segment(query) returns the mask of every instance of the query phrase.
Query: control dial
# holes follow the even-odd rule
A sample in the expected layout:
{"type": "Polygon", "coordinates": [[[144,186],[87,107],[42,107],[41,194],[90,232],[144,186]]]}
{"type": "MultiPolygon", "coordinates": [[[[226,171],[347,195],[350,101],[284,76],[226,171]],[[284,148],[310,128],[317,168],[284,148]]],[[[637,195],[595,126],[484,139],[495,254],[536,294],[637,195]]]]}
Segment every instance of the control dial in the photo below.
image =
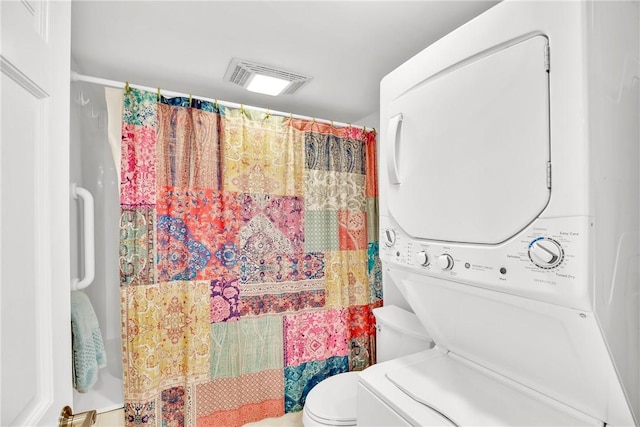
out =
{"type": "Polygon", "coordinates": [[[450,254],[442,254],[437,258],[437,262],[439,266],[443,271],[447,271],[452,269],[454,264],[454,261],[450,254]]]}
{"type": "Polygon", "coordinates": [[[552,269],[559,266],[564,259],[564,251],[561,246],[556,240],[546,237],[538,237],[529,244],[528,254],[531,261],[537,266],[544,269],[552,269]]]}
{"type": "Polygon", "coordinates": [[[424,266],[428,266],[430,263],[430,258],[427,253],[426,251],[421,251],[416,254],[416,261],[419,265],[424,266]]]}
{"type": "Polygon", "coordinates": [[[391,229],[385,229],[384,232],[384,242],[387,247],[391,247],[395,244],[396,240],[396,234],[395,230],[391,229]]]}

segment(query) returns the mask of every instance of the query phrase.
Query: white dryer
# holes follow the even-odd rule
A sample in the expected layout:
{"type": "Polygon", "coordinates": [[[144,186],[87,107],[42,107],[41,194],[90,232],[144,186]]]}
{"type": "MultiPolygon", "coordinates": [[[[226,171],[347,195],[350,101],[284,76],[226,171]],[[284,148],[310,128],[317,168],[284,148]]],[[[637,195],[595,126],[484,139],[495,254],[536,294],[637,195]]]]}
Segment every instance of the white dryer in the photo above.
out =
{"type": "Polygon", "coordinates": [[[374,366],[361,374],[358,401],[358,425],[637,425],[640,421],[640,290],[638,270],[640,202],[639,99],[639,2],[527,2],[506,0],[432,45],[386,76],[381,82],[380,206],[381,257],[385,278],[400,290],[437,345],[434,350],[374,366]]]}

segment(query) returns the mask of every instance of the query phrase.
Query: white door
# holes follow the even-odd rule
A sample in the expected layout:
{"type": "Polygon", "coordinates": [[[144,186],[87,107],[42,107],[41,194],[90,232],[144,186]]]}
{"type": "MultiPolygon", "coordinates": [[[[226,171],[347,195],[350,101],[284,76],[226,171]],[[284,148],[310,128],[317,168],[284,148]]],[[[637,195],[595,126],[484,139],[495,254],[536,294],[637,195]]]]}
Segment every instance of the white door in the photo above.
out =
{"type": "Polygon", "coordinates": [[[56,425],[61,409],[72,402],[69,280],[69,104],[70,34],[70,2],[21,0],[17,1],[0,1],[1,35],[0,39],[1,93],[0,122],[1,134],[0,165],[0,300],[1,306],[0,425],[56,425]]]}

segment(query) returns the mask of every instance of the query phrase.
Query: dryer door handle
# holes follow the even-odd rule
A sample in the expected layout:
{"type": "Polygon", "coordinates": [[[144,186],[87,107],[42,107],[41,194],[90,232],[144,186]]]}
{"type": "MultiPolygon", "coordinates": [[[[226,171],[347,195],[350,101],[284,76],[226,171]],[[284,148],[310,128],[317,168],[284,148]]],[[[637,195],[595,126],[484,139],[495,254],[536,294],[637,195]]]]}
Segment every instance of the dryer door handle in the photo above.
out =
{"type": "Polygon", "coordinates": [[[389,183],[393,185],[401,184],[397,161],[399,145],[401,140],[403,116],[402,113],[398,113],[391,118],[389,122],[389,126],[387,132],[387,168],[389,183]]]}

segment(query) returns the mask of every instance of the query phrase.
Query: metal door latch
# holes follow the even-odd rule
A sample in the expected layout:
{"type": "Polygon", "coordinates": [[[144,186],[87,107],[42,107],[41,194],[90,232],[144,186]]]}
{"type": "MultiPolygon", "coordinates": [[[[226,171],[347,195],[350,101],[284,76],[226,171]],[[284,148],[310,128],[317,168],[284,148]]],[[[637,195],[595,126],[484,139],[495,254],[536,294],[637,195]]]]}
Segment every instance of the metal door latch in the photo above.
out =
{"type": "Polygon", "coordinates": [[[89,427],[95,424],[97,415],[95,410],[74,414],[72,410],[69,406],[65,406],[62,410],[59,419],[58,427],[89,427]]]}

